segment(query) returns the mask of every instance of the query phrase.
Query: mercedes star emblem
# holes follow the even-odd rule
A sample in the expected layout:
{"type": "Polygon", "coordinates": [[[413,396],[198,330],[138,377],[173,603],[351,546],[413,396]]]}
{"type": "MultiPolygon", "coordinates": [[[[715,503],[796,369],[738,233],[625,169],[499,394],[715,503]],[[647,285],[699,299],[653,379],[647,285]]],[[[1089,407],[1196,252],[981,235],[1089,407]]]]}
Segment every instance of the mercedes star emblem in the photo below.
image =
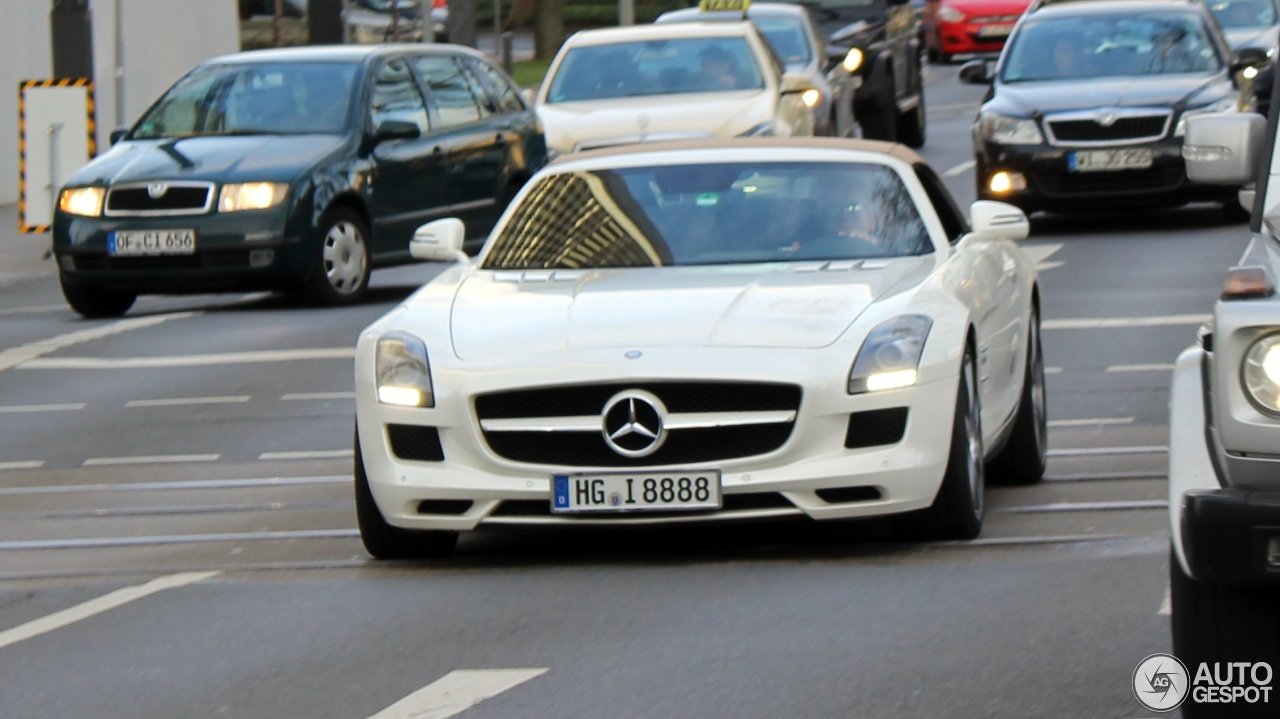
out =
{"type": "Polygon", "coordinates": [[[602,414],[602,434],[607,445],[619,455],[631,458],[645,457],[654,453],[664,444],[667,435],[663,422],[667,414],[666,407],[657,396],[642,390],[626,390],[615,395],[605,404],[602,414]]]}

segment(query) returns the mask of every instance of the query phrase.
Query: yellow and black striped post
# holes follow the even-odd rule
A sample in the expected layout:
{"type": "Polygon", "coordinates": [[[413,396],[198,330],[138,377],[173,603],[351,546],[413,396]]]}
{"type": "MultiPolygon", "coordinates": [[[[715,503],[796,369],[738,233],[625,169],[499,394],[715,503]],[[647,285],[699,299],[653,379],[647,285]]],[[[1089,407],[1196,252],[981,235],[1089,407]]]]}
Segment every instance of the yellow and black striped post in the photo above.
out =
{"type": "Polygon", "coordinates": [[[19,231],[24,234],[49,232],[49,225],[29,225],[26,220],[27,145],[26,122],[26,91],[33,88],[65,88],[70,87],[85,88],[87,122],[88,160],[96,154],[96,113],[94,93],[92,80],[85,78],[58,78],[60,79],[26,80],[19,82],[19,96],[18,100],[19,120],[19,231]]]}

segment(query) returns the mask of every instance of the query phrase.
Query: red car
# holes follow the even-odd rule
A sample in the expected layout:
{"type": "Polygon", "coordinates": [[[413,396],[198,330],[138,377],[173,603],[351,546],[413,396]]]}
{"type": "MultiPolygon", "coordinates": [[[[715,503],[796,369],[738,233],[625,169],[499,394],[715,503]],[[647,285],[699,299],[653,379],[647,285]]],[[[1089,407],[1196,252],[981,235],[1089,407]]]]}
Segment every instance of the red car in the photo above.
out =
{"type": "Polygon", "coordinates": [[[1015,23],[1028,6],[1030,0],[927,0],[923,13],[925,41],[930,62],[948,63],[955,54],[1000,53],[1015,23]]]}

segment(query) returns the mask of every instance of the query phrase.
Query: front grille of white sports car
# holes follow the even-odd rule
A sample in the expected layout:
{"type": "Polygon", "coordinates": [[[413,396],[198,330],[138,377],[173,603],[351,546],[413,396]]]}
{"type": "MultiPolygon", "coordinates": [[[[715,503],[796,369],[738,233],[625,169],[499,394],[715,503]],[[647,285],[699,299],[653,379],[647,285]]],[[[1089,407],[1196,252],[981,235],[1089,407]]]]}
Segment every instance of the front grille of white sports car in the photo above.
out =
{"type": "Polygon", "coordinates": [[[790,437],[801,398],[801,388],[795,385],[733,382],[641,382],[547,387],[486,394],[475,397],[475,410],[486,442],[494,453],[513,461],[562,467],[609,467],[664,466],[720,461],[760,455],[779,449],[790,437]],[[608,443],[602,429],[609,402],[630,392],[656,398],[665,412],[663,440],[654,451],[630,456],[608,443]]]}

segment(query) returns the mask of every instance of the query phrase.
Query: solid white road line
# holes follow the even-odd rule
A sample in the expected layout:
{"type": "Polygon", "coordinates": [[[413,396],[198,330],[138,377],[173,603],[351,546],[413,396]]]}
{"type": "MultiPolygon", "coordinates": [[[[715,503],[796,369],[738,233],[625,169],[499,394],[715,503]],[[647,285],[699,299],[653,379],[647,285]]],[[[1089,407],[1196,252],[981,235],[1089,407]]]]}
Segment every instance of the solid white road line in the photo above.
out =
{"type": "Polygon", "coordinates": [[[36,469],[41,467],[45,464],[44,461],[34,460],[36,461],[16,461],[0,462],[0,470],[31,469],[36,469]]]}
{"type": "Polygon", "coordinates": [[[523,669],[455,670],[373,715],[369,719],[445,719],[456,715],[486,700],[498,695],[547,672],[547,668],[523,669]]]}
{"type": "Polygon", "coordinates": [[[75,606],[0,632],[0,648],[64,627],[158,592],[190,585],[216,576],[220,572],[191,572],[171,575],[159,578],[142,585],[127,587],[75,606]]]}
{"type": "Polygon", "coordinates": [[[355,392],[319,392],[317,393],[302,393],[286,394],[280,397],[282,401],[321,400],[342,400],[355,398],[355,392]]]}
{"type": "Polygon", "coordinates": [[[1177,326],[1190,326],[1203,324],[1211,319],[1211,314],[1187,314],[1179,315],[1097,318],[1068,318],[1042,321],[1042,330],[1103,329],[1110,329],[1142,327],[1177,326]]]}
{"type": "MultiPolygon", "coordinates": [[[[209,490],[325,484],[346,484],[352,481],[351,475],[328,475],[322,476],[275,477],[261,478],[144,482],[112,484],[108,483],[65,485],[47,485],[8,487],[0,487],[0,496],[14,495],[63,494],[87,492],[122,492],[188,490],[209,490]]],[[[32,467],[42,466],[43,462],[14,464],[28,464],[32,467]]]]}
{"type": "MultiPolygon", "coordinates": [[[[1160,607],[1158,610],[1157,614],[1161,616],[1171,616],[1172,605],[1171,592],[1171,588],[1167,587],[1160,607]]],[[[1176,559],[1172,561],[1177,561],[1176,559]]]]}
{"type": "Polygon", "coordinates": [[[1048,422],[1048,427],[1068,427],[1091,426],[1121,425],[1134,423],[1136,417],[1123,417],[1121,418],[1089,418],[1058,420],[1052,420],[1048,422]]]}
{"type": "Polygon", "coordinates": [[[39,412],[74,411],[83,409],[86,405],[85,403],[68,403],[65,404],[23,405],[0,406],[0,414],[39,412]]]}
{"type": "Polygon", "coordinates": [[[1141,372],[1171,372],[1174,368],[1173,363],[1157,363],[1155,364],[1141,364],[1108,366],[1105,371],[1108,373],[1141,372]]]}
{"type": "Polygon", "coordinates": [[[114,537],[0,541],[0,551],[23,551],[57,549],[112,548],[120,547],[202,543],[314,539],[341,539],[359,537],[359,530],[349,529],[243,532],[212,534],[134,536],[114,537]]]}
{"type": "Polygon", "coordinates": [[[973,169],[976,165],[976,161],[970,160],[961,163],[943,172],[943,177],[955,177],[973,169]]]}
{"type": "Polygon", "coordinates": [[[241,395],[237,396],[219,396],[159,399],[133,400],[126,402],[125,407],[151,407],[197,405],[240,403],[248,402],[252,398],[248,395],[241,395]]]}
{"type": "Polygon", "coordinates": [[[1025,505],[995,508],[991,511],[998,513],[1023,514],[1098,511],[1162,510],[1167,508],[1167,500],[1135,500],[1129,501],[1065,502],[1034,505],[1025,505]]]}
{"type": "Polygon", "coordinates": [[[9,349],[0,352],[0,372],[31,361],[45,354],[79,344],[126,332],[153,326],[172,320],[197,316],[199,312],[184,312],[155,316],[120,320],[103,326],[72,332],[9,349]]]}
{"type": "Polygon", "coordinates": [[[300,451],[272,452],[266,452],[259,456],[259,461],[315,459],[348,458],[354,457],[354,450],[350,449],[336,450],[300,451]]]}
{"type": "Polygon", "coordinates": [[[1131,446],[1127,447],[1066,448],[1048,451],[1048,456],[1101,456],[1122,455],[1167,453],[1169,449],[1165,446],[1131,446]]]}
{"type": "Polygon", "coordinates": [[[1117,534],[1101,534],[1099,535],[1061,535],[1039,536],[1022,536],[987,538],[982,538],[971,540],[956,540],[930,543],[923,546],[969,547],[1032,545],[1144,540],[1163,540],[1167,542],[1167,537],[1163,538],[1155,535],[1117,534]]]}
{"type": "Polygon", "coordinates": [[[189,454],[187,455],[164,455],[90,458],[84,462],[82,466],[105,466],[143,464],[205,462],[213,462],[219,460],[220,454],[189,454]]]}
{"type": "Polygon", "coordinates": [[[1047,374],[1061,374],[1065,368],[1060,367],[1045,367],[1044,371],[1047,374]]]}
{"type": "Polygon", "coordinates": [[[47,313],[61,311],[70,311],[69,305],[61,304],[59,305],[42,305],[0,309],[0,316],[6,316],[26,314],[47,313]]]}
{"type": "Polygon", "coordinates": [[[208,366],[237,364],[274,363],[319,359],[352,359],[355,355],[355,347],[325,348],[257,351],[143,357],[100,358],[88,357],[29,358],[15,363],[22,369],[127,369],[208,366]]]}

